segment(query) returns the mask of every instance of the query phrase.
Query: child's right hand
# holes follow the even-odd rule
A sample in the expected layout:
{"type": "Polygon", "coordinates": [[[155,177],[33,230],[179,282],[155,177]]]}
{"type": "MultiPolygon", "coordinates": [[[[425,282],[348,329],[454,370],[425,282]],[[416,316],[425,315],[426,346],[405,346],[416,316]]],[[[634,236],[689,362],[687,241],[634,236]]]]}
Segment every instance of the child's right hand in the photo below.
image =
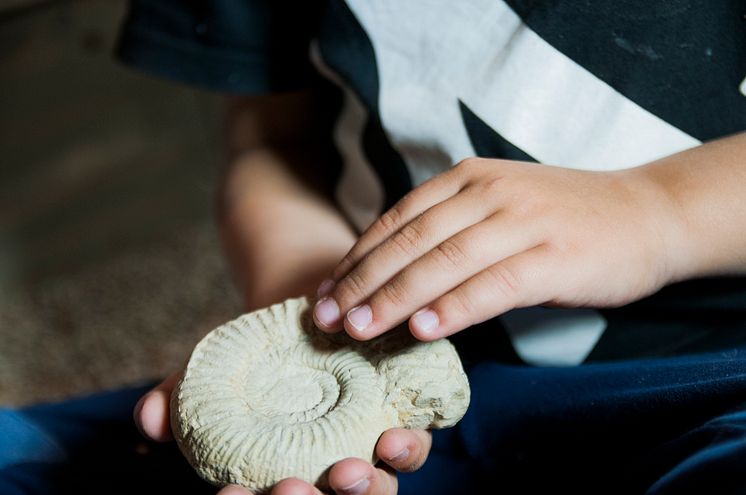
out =
{"type": "MultiPolygon", "coordinates": [[[[396,429],[386,430],[381,436],[376,447],[376,454],[383,461],[375,466],[366,461],[356,458],[349,458],[341,460],[332,467],[329,473],[329,483],[335,493],[349,495],[394,495],[397,491],[396,471],[409,472],[419,469],[424,463],[429,453],[431,442],[430,431],[418,430],[396,429]]],[[[134,410],[134,420],[139,429],[145,437],[157,442],[167,442],[173,439],[170,424],[169,406],[171,393],[181,376],[182,371],[173,374],[141,398],[134,410]]],[[[304,481],[294,478],[288,478],[277,484],[272,490],[271,495],[323,495],[319,489],[304,481]]],[[[230,484],[219,491],[217,495],[247,495],[251,493],[245,488],[230,484]]]]}

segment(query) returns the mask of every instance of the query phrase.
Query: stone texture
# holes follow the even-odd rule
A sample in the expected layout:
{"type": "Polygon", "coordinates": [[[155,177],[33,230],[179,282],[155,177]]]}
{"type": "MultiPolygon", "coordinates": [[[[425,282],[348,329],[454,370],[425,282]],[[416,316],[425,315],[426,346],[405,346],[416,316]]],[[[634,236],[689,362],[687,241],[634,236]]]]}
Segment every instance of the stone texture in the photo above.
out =
{"type": "Polygon", "coordinates": [[[236,483],[258,492],[265,491],[281,479],[294,476],[324,487],[326,469],[343,458],[355,456],[375,462],[374,445],[385,430],[396,427],[419,428],[442,428],[453,426],[467,411],[470,395],[468,382],[454,347],[446,340],[429,343],[418,342],[403,330],[390,332],[370,342],[357,342],[343,333],[328,335],[315,329],[308,313],[308,300],[294,299],[243,316],[212,331],[195,348],[184,374],[171,399],[172,426],[179,446],[191,464],[203,478],[217,485],[236,483]]]}

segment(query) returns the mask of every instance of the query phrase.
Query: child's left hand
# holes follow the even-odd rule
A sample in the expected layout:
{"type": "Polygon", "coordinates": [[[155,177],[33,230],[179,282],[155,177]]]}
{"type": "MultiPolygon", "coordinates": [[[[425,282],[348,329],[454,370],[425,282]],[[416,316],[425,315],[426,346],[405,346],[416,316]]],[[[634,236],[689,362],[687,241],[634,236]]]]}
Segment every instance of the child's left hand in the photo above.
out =
{"type": "MultiPolygon", "coordinates": [[[[329,469],[328,482],[334,493],[356,495],[396,495],[398,486],[396,472],[412,472],[417,470],[424,464],[429,453],[432,442],[430,431],[393,428],[383,433],[378,440],[375,449],[376,456],[381,460],[375,465],[360,458],[350,458],[342,459],[329,469]]],[[[165,442],[173,439],[169,418],[170,397],[181,375],[177,371],[141,398],[133,412],[136,425],[146,438],[159,442],[165,442]]],[[[321,491],[314,486],[297,478],[286,478],[271,489],[271,495],[322,495],[321,491]]],[[[247,489],[234,485],[228,485],[220,490],[216,495],[253,495],[247,489]]]]}
{"type": "Polygon", "coordinates": [[[354,339],[369,340],[408,319],[411,332],[422,341],[440,338],[515,308],[542,304],[564,306],[618,306],[648,295],[679,276],[679,268],[688,258],[682,243],[682,220],[669,196],[646,175],[645,167],[613,172],[591,172],[528,163],[491,159],[469,159],[414,189],[368,229],[332,273],[332,278],[322,283],[314,313],[315,323],[324,331],[346,330],[354,339]]]}

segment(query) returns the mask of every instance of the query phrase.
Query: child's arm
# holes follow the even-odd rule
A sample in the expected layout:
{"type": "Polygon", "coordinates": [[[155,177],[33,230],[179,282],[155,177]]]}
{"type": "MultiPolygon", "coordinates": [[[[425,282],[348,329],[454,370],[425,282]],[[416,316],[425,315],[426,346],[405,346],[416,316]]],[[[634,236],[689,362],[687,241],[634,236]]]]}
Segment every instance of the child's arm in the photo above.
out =
{"type": "Polygon", "coordinates": [[[332,204],[330,186],[327,182],[333,173],[328,168],[328,132],[324,138],[311,92],[258,97],[234,97],[228,99],[225,126],[226,144],[229,164],[224,174],[218,206],[223,242],[244,292],[247,309],[260,308],[292,296],[311,295],[324,275],[354,243],[356,235],[332,204]]]}
{"type": "Polygon", "coordinates": [[[416,188],[374,223],[333,271],[331,280],[336,284],[315,308],[314,317],[319,328],[332,332],[343,326],[352,337],[365,341],[408,319],[411,331],[423,341],[443,337],[514,308],[543,304],[599,307],[618,306],[649,295],[669,283],[699,276],[746,273],[746,133],[704,145],[634,169],[611,172],[592,172],[503,160],[470,159],[416,188]]]}

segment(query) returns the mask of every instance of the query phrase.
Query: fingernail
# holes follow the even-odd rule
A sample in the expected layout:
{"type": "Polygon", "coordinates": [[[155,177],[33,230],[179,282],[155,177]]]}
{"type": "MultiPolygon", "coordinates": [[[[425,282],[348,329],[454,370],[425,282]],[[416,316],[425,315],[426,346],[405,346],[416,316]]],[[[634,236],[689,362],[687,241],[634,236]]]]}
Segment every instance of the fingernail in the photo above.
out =
{"type": "Polygon", "coordinates": [[[325,296],[329,294],[333,288],[334,288],[335,284],[334,280],[330,279],[326,279],[322,281],[317,290],[317,297],[320,298],[325,296]]]}
{"type": "Polygon", "coordinates": [[[369,305],[363,305],[351,309],[347,314],[347,319],[352,326],[358,331],[363,331],[372,323],[372,311],[369,305]]]}
{"type": "Polygon", "coordinates": [[[430,309],[422,309],[414,314],[412,317],[412,325],[420,332],[424,334],[430,334],[439,326],[439,319],[436,313],[430,309]]]}
{"type": "Polygon", "coordinates": [[[370,482],[368,478],[364,478],[360,480],[347,487],[343,488],[339,490],[341,494],[346,495],[359,495],[365,493],[369,486],[370,482]]]}
{"type": "Polygon", "coordinates": [[[409,456],[409,452],[408,448],[404,448],[404,449],[394,456],[389,459],[387,459],[391,462],[399,462],[403,461],[409,456]]]}
{"type": "Polygon", "coordinates": [[[324,297],[318,301],[314,309],[314,315],[319,322],[327,327],[331,327],[336,323],[340,316],[340,310],[335,300],[328,297],[324,297]]]}

